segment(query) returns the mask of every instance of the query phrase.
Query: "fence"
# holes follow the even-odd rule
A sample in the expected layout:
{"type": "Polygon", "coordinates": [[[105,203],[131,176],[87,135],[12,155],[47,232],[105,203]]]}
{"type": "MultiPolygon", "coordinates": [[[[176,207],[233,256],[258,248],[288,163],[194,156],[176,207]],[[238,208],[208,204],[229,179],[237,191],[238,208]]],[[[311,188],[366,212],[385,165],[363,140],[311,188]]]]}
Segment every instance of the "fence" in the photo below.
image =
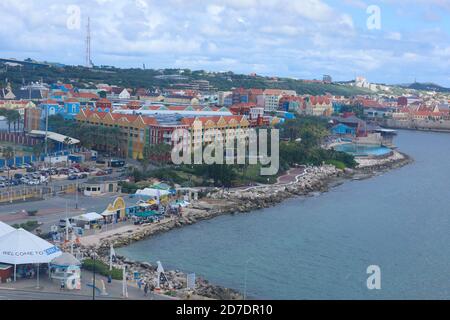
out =
{"type": "Polygon", "coordinates": [[[0,191],[0,203],[11,203],[20,201],[35,200],[41,200],[61,194],[72,193],[76,192],[77,184],[75,183],[58,186],[45,186],[23,187],[14,187],[6,189],[0,191]]]}
{"type": "Polygon", "coordinates": [[[23,145],[28,146],[33,146],[39,143],[40,140],[26,135],[27,134],[21,133],[11,133],[3,131],[0,131],[0,141],[5,142],[11,142],[11,143],[23,145]]]}

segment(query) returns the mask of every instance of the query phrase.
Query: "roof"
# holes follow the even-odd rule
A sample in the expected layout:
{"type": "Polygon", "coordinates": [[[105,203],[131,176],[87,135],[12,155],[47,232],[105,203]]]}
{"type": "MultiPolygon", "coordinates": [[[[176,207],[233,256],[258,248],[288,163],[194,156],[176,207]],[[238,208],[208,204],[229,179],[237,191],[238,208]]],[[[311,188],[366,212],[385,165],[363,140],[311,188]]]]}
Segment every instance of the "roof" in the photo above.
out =
{"type": "Polygon", "coordinates": [[[84,221],[93,222],[91,221],[96,221],[104,218],[103,217],[103,216],[95,212],[91,212],[89,213],[83,214],[72,218],[75,220],[84,221]]]}
{"type": "MultiPolygon", "coordinates": [[[[72,141],[68,144],[73,145],[80,143],[80,140],[73,138],[60,134],[54,132],[48,131],[47,133],[47,137],[52,140],[62,143],[65,143],[65,139],[68,138],[72,141]]],[[[37,130],[32,130],[30,133],[30,135],[38,136],[42,136],[45,137],[46,133],[45,131],[37,130]]]]}
{"type": "Polygon", "coordinates": [[[61,255],[62,253],[60,249],[54,245],[35,235],[23,229],[17,229],[0,237],[0,262],[11,264],[22,264],[45,263],[49,263],[55,258],[61,255]]]}
{"type": "Polygon", "coordinates": [[[99,99],[99,96],[93,93],[85,92],[78,92],[73,94],[73,97],[77,98],[88,99],[94,100],[99,99]]]}

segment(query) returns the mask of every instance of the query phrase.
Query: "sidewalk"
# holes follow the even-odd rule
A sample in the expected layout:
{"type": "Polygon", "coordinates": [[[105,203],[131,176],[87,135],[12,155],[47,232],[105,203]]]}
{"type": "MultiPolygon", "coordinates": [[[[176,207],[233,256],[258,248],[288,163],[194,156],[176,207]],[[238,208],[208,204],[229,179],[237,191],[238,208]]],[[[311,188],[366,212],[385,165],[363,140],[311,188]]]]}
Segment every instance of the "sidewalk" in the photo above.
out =
{"type": "Polygon", "coordinates": [[[37,289],[37,279],[21,279],[14,283],[4,283],[0,284],[0,292],[11,292],[16,291],[27,292],[32,296],[37,294],[44,299],[51,297],[54,299],[55,294],[60,295],[60,300],[82,299],[89,300],[93,300],[93,291],[95,294],[95,299],[132,300],[170,300],[170,298],[149,292],[148,296],[144,297],[143,290],[139,290],[134,281],[128,281],[128,298],[124,298],[122,295],[122,281],[117,280],[113,280],[111,284],[107,284],[107,278],[96,273],[96,282],[100,290],[93,290],[92,286],[88,286],[92,284],[93,272],[82,271],[81,286],[81,290],[75,291],[61,290],[59,281],[49,279],[47,274],[40,274],[40,287],[37,289]],[[107,295],[102,295],[102,279],[105,285],[107,295]]]}

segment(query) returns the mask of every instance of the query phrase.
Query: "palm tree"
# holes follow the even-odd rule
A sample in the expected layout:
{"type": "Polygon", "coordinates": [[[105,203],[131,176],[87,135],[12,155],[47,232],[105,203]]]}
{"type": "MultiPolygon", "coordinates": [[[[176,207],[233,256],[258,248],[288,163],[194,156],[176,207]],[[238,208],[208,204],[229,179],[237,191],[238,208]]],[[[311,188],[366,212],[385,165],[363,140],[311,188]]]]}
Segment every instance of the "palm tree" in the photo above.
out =
{"type": "Polygon", "coordinates": [[[10,169],[8,163],[9,165],[9,160],[13,159],[14,157],[14,151],[12,147],[10,146],[9,146],[3,149],[3,155],[6,160],[7,165],[8,169],[7,171],[8,173],[8,181],[10,178],[10,169]]]}
{"type": "Polygon", "coordinates": [[[69,150],[71,145],[72,145],[72,140],[71,138],[67,136],[66,138],[65,136],[64,143],[67,147],[68,151],[69,150]]]}

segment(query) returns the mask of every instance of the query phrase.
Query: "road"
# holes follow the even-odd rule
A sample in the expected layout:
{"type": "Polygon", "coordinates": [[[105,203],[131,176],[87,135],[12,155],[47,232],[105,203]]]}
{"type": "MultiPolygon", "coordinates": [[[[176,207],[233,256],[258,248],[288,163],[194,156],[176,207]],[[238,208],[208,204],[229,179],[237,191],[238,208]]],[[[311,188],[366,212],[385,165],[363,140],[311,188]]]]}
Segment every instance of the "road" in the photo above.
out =
{"type": "MultiPolygon", "coordinates": [[[[60,291],[58,282],[49,280],[47,276],[41,275],[40,289],[36,289],[36,279],[24,279],[19,280],[15,283],[0,283],[0,300],[93,300],[92,291],[92,287],[87,286],[92,283],[92,273],[88,271],[82,270],[81,283],[81,290],[72,292],[64,291],[60,291]]],[[[97,291],[95,291],[95,300],[123,300],[122,294],[123,290],[123,283],[119,280],[114,280],[109,285],[106,278],[97,274],[97,280],[104,280],[107,295],[103,296],[97,291]]],[[[169,300],[172,298],[149,292],[147,297],[144,296],[142,288],[141,291],[133,281],[129,281],[127,286],[128,300],[169,300]]]]}

